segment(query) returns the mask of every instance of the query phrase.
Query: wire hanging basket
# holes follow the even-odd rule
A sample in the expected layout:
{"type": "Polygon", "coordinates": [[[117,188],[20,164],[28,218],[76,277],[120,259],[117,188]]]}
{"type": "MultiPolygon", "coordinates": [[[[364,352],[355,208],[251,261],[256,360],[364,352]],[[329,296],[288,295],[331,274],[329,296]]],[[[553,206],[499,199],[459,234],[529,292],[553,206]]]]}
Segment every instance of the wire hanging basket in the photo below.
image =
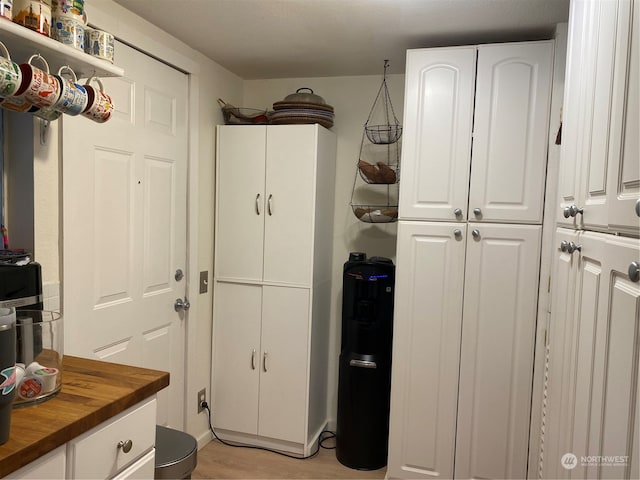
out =
{"type": "Polygon", "coordinates": [[[397,142],[400,138],[402,134],[402,126],[395,114],[391,100],[386,80],[386,75],[389,64],[388,60],[384,60],[384,67],[383,80],[375,99],[365,125],[365,133],[370,142],[376,144],[391,144],[397,142]],[[380,109],[382,117],[379,124],[373,124],[373,117],[380,109]]]}

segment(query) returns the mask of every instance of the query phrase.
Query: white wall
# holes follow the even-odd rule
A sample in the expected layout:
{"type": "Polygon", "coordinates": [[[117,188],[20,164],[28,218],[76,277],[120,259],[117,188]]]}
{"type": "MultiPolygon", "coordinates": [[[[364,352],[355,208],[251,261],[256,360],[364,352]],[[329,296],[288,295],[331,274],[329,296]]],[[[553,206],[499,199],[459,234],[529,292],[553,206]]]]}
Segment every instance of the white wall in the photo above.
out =
{"type": "MultiPolygon", "coordinates": [[[[328,398],[330,425],[335,428],[337,404],[338,362],[340,339],[342,288],[342,269],[350,251],[364,251],[369,256],[385,256],[395,260],[396,238],[397,227],[395,223],[385,224],[373,224],[363,223],[355,217],[350,206],[352,190],[364,127],[382,81],[382,62],[381,58],[381,75],[375,76],[302,78],[245,81],[242,107],[254,108],[271,108],[273,103],[303,87],[309,87],[335,109],[335,121],[332,130],[337,136],[337,160],[333,243],[333,253],[330,331],[331,337],[328,371],[328,398]]],[[[396,116],[402,121],[404,101],[404,75],[391,75],[386,78],[396,116]]]]}

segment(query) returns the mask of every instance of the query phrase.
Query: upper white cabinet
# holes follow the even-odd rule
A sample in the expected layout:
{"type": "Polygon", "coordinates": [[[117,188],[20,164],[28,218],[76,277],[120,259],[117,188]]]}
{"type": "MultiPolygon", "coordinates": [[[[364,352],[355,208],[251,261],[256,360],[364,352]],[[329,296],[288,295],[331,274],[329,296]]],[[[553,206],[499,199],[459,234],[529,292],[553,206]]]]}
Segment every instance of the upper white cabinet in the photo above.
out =
{"type": "Polygon", "coordinates": [[[0,23],[0,41],[6,45],[13,61],[17,63],[26,62],[30,56],[38,53],[46,59],[52,72],[57,72],[62,65],[69,65],[79,78],[87,78],[93,76],[100,77],[123,76],[123,69],[104,60],[90,55],[31,30],[18,24],[3,19],[0,23]]]}
{"type": "Polygon", "coordinates": [[[274,283],[307,286],[311,286],[315,255],[327,248],[314,242],[314,235],[323,234],[316,226],[333,217],[333,189],[327,188],[334,178],[335,137],[326,129],[312,125],[290,125],[286,126],[222,126],[218,128],[217,213],[215,277],[219,279],[274,283]]]}
{"type": "Polygon", "coordinates": [[[557,212],[558,223],[567,226],[594,230],[638,234],[640,223],[637,203],[640,199],[640,151],[638,145],[640,89],[638,36],[639,32],[638,5],[631,0],[614,0],[599,2],[572,2],[568,43],[567,84],[572,87],[566,90],[564,107],[565,111],[559,183],[559,206],[557,212]]]}
{"type": "Polygon", "coordinates": [[[410,50],[407,55],[402,186],[400,190],[400,219],[525,223],[541,223],[545,181],[548,123],[553,57],[553,42],[546,41],[470,47],[410,50]]]}
{"type": "Polygon", "coordinates": [[[471,153],[476,55],[476,47],[461,47],[411,50],[407,52],[402,159],[402,181],[399,200],[399,217],[405,219],[443,220],[452,221],[467,219],[467,196],[469,181],[469,165],[471,153]]]}

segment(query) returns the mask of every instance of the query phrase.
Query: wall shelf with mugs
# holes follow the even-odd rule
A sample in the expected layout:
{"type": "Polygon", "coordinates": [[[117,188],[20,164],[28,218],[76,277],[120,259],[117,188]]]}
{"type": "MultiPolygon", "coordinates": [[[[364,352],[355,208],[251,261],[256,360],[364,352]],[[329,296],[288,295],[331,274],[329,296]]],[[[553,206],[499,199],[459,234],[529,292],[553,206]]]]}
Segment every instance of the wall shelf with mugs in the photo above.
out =
{"type": "Polygon", "coordinates": [[[100,77],[120,77],[124,75],[124,70],[108,61],[88,54],[5,19],[0,18],[0,40],[10,52],[12,60],[19,62],[25,61],[32,55],[37,53],[46,59],[52,71],[56,71],[63,66],[70,66],[79,78],[100,77]]]}

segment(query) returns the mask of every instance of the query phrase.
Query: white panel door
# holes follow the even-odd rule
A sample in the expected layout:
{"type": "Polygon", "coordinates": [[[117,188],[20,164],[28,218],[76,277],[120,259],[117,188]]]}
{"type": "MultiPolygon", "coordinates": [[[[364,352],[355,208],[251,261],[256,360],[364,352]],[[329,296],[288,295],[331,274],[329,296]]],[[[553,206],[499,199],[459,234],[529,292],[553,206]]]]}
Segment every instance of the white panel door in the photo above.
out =
{"type": "Polygon", "coordinates": [[[246,126],[219,126],[217,139],[216,208],[216,241],[215,278],[226,279],[261,281],[263,272],[263,242],[265,215],[265,170],[266,126],[246,126]]]}
{"type": "Polygon", "coordinates": [[[553,60],[553,41],[527,43],[486,45],[478,46],[478,56],[471,177],[469,199],[469,219],[486,222],[541,223],[542,217],[546,169],[548,126],[553,60]]]}
{"type": "Polygon", "coordinates": [[[306,439],[307,397],[308,388],[310,293],[308,288],[298,288],[263,286],[262,328],[262,347],[260,363],[260,389],[258,417],[258,435],[290,442],[304,443],[306,439]]]}
{"type": "Polygon", "coordinates": [[[387,475],[391,478],[453,478],[453,472],[462,314],[466,226],[453,223],[420,223],[399,221],[398,231],[396,296],[395,302],[388,468],[387,475]]]}
{"type": "Polygon", "coordinates": [[[292,125],[290,126],[267,126],[267,151],[264,247],[264,282],[271,282],[311,286],[312,267],[315,185],[318,137],[319,125],[292,125]]]}
{"type": "Polygon", "coordinates": [[[568,478],[569,471],[560,465],[562,456],[571,451],[571,434],[573,414],[573,401],[576,393],[571,387],[573,376],[575,346],[573,341],[575,329],[574,310],[578,256],[569,252],[566,247],[569,243],[579,244],[579,232],[565,228],[556,229],[554,246],[556,250],[552,280],[551,303],[551,314],[547,332],[547,342],[549,351],[547,391],[545,397],[543,428],[543,438],[544,446],[541,461],[541,478],[556,479],[568,478]]]}
{"type": "Polygon", "coordinates": [[[407,54],[405,98],[402,155],[402,167],[399,198],[399,215],[401,219],[464,221],[467,217],[467,203],[469,183],[469,165],[471,154],[471,134],[472,130],[476,57],[476,47],[409,50],[407,54]]]}
{"type": "Polygon", "coordinates": [[[471,232],[467,242],[458,413],[455,465],[455,478],[526,478],[536,319],[541,226],[474,224],[467,226],[471,232]]]}
{"type": "Polygon", "coordinates": [[[588,2],[576,1],[570,3],[570,13],[567,46],[567,65],[565,79],[565,92],[563,108],[562,137],[558,184],[558,207],[556,215],[557,224],[576,228],[581,220],[581,216],[565,216],[564,210],[581,203],[579,196],[580,167],[582,160],[582,151],[581,144],[584,133],[582,126],[582,110],[584,106],[584,98],[582,94],[585,77],[584,72],[589,43],[589,28],[590,10],[588,2]]]}
{"type": "Polygon", "coordinates": [[[578,372],[584,368],[581,361],[591,367],[586,375],[577,374],[576,391],[576,417],[574,423],[574,437],[573,452],[576,456],[625,457],[624,462],[596,462],[579,467],[572,471],[572,478],[635,478],[630,476],[631,468],[637,468],[638,445],[634,443],[637,438],[640,419],[636,415],[640,399],[636,395],[639,381],[640,341],[640,283],[629,275],[631,264],[640,262],[640,242],[636,239],[617,237],[588,232],[581,237],[580,273],[583,278],[579,300],[595,295],[598,299],[587,301],[589,307],[580,316],[595,317],[594,342],[584,344],[585,356],[578,355],[577,364],[578,372]],[[597,282],[588,280],[597,276],[593,273],[598,273],[597,282]],[[578,398],[578,390],[584,394],[578,398]],[[586,412],[581,404],[587,404],[586,412]]]}
{"type": "Polygon", "coordinates": [[[184,330],[185,314],[174,311],[174,301],[185,296],[185,280],[176,280],[175,271],[181,268],[186,274],[186,240],[187,132],[188,76],[123,44],[117,43],[118,62],[126,72],[125,78],[103,78],[104,88],[113,98],[115,111],[108,123],[98,124],[80,116],[63,118],[63,192],[65,353],[126,363],[171,372],[171,385],[158,394],[158,423],[181,428],[183,423],[184,383],[184,330]]]}
{"type": "Polygon", "coordinates": [[[580,114],[581,128],[584,136],[581,148],[580,162],[581,166],[580,177],[581,192],[577,205],[584,210],[581,221],[584,228],[596,230],[606,230],[608,226],[608,201],[612,194],[608,190],[607,177],[611,163],[615,159],[610,158],[609,139],[611,124],[612,90],[615,72],[614,63],[618,46],[616,40],[618,7],[629,1],[607,1],[587,2],[590,10],[589,33],[586,39],[587,54],[583,60],[584,66],[582,73],[584,85],[582,110],[580,114]]]}
{"type": "Polygon", "coordinates": [[[609,186],[608,211],[609,228],[615,231],[624,231],[637,234],[640,228],[640,210],[636,207],[640,199],[640,122],[639,117],[640,99],[640,6],[636,0],[635,4],[628,2],[620,2],[618,18],[618,30],[613,98],[611,116],[612,122],[610,143],[611,147],[611,171],[608,177],[609,186]]]}
{"type": "Polygon", "coordinates": [[[220,282],[216,282],[214,292],[216,299],[214,310],[214,345],[212,393],[212,407],[214,414],[214,424],[216,428],[256,435],[258,426],[258,409],[260,354],[260,340],[262,297],[262,287],[258,285],[248,285],[220,282]]]}

